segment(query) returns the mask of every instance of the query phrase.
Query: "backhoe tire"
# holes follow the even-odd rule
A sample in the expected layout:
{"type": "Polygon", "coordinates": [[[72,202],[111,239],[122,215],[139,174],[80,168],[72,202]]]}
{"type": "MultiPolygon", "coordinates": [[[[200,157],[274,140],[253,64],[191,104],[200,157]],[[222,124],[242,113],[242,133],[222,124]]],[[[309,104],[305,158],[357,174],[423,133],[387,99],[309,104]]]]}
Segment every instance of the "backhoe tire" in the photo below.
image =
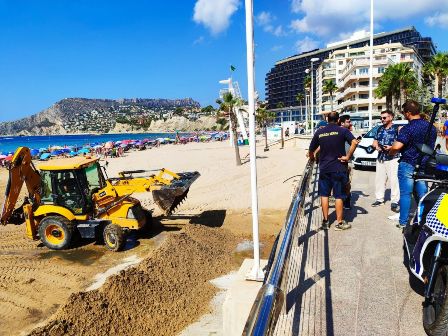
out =
{"type": "Polygon", "coordinates": [[[103,233],[104,243],[107,249],[114,252],[120,251],[124,246],[125,244],[125,234],[122,228],[119,226],[115,224],[108,224],[104,229],[103,233]]]}
{"type": "Polygon", "coordinates": [[[64,217],[60,216],[49,216],[42,219],[39,225],[38,232],[40,239],[45,246],[51,249],[55,250],[59,250],[68,249],[71,244],[75,229],[73,222],[70,221],[64,217]]]}
{"type": "Polygon", "coordinates": [[[153,220],[152,213],[151,211],[145,209],[144,211],[145,217],[145,224],[143,228],[144,231],[148,231],[152,228],[153,224],[153,220]]]}
{"type": "Polygon", "coordinates": [[[448,329],[448,265],[441,265],[436,276],[433,293],[435,297],[434,301],[426,300],[423,307],[423,324],[426,334],[432,336],[441,336],[447,335],[448,329]]]}

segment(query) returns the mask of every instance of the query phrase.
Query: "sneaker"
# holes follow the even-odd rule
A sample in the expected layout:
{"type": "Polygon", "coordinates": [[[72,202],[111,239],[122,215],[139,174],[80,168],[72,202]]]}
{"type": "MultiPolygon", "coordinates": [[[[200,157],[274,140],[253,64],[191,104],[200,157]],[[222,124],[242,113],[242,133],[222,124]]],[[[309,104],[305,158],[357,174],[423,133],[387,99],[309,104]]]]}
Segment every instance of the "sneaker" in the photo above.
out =
{"type": "Polygon", "coordinates": [[[338,231],[346,230],[351,228],[352,227],[351,224],[348,223],[344,220],[342,220],[342,221],[335,225],[335,230],[338,231]]]}
{"type": "Polygon", "coordinates": [[[395,221],[399,221],[400,214],[398,213],[390,216],[388,216],[389,221],[390,220],[395,221]]]}
{"type": "Polygon", "coordinates": [[[328,218],[326,221],[325,218],[322,222],[321,229],[326,230],[327,230],[331,227],[330,226],[328,218]]]}
{"type": "Polygon", "coordinates": [[[373,207],[376,207],[380,206],[384,204],[384,201],[377,201],[379,200],[376,201],[370,205],[373,207]]]}
{"type": "Polygon", "coordinates": [[[403,229],[407,226],[405,225],[401,225],[399,222],[398,224],[397,222],[396,227],[400,229],[403,229]]]}
{"type": "Polygon", "coordinates": [[[391,211],[396,212],[396,213],[399,212],[399,207],[397,203],[392,203],[391,206],[391,211]]]}

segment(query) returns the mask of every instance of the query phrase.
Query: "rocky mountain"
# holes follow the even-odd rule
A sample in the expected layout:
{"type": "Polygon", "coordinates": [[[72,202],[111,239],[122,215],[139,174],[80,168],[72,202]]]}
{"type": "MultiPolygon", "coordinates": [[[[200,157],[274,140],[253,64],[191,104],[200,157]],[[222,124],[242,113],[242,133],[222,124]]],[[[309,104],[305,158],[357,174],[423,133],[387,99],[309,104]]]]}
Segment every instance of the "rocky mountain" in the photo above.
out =
{"type": "Polygon", "coordinates": [[[34,115],[15,121],[0,123],[0,135],[41,135],[94,132],[97,133],[106,133],[113,130],[117,124],[117,120],[142,120],[142,123],[148,121],[166,120],[171,117],[175,111],[179,109],[186,112],[197,112],[200,108],[200,104],[196,101],[190,98],[170,100],[171,99],[146,99],[140,98],[111,100],[113,99],[107,99],[66,98],[56,103],[50,107],[34,115]]]}

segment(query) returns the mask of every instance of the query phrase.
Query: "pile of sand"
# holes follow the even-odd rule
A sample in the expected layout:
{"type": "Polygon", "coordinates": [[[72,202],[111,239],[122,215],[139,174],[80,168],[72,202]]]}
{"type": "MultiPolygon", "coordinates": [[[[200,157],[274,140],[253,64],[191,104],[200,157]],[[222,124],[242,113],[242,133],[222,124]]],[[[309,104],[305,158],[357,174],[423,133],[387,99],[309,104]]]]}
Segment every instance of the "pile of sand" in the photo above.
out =
{"type": "Polygon", "coordinates": [[[34,330],[30,335],[138,335],[173,335],[182,330],[202,315],[208,312],[210,301],[217,290],[208,281],[232,270],[232,255],[238,240],[231,232],[221,228],[211,228],[199,225],[189,225],[178,234],[171,234],[164,243],[136,267],[123,271],[109,279],[101,289],[72,294],[65,306],[60,309],[53,320],[43,327],[34,330]]]}

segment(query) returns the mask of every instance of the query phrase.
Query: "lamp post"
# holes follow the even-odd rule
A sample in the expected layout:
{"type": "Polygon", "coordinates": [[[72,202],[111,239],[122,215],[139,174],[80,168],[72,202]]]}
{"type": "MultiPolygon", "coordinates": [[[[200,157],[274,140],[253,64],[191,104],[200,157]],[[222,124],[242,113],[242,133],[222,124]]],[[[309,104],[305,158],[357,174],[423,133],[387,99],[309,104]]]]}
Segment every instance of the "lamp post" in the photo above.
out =
{"type": "MultiPolygon", "coordinates": [[[[309,97],[306,92],[306,88],[305,90],[305,134],[309,133],[308,132],[308,107],[309,97]]],[[[310,72],[310,69],[306,69],[305,72],[307,74],[311,73],[310,72]]]]}
{"type": "Polygon", "coordinates": [[[258,217],[257,175],[256,158],[255,119],[255,82],[254,69],[255,65],[254,54],[254,42],[253,19],[253,0],[245,0],[246,34],[247,71],[248,79],[249,130],[250,160],[251,182],[251,197],[252,219],[253,232],[254,258],[253,268],[247,276],[249,280],[263,281],[264,274],[260,266],[259,228],[258,217]]]}
{"type": "Polygon", "coordinates": [[[373,7],[373,1],[375,0],[371,0],[370,3],[370,49],[369,70],[369,116],[368,114],[369,122],[369,129],[371,129],[373,125],[372,126],[373,94],[373,7]]]}
{"type": "Polygon", "coordinates": [[[311,91],[310,95],[311,105],[311,133],[314,134],[314,70],[313,68],[314,62],[319,61],[319,58],[311,58],[311,91]]]}

